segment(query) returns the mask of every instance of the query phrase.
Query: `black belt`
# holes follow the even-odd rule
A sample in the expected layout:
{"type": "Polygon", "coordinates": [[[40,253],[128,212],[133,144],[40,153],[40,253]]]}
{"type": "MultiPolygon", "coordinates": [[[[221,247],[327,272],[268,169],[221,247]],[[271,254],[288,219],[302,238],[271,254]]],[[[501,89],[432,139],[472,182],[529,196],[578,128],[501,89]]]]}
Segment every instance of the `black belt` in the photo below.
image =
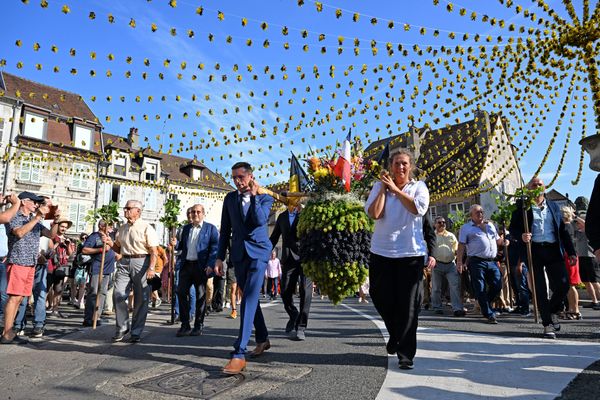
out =
{"type": "Polygon", "coordinates": [[[148,256],[148,254],[134,254],[130,255],[123,255],[123,258],[131,259],[135,259],[144,258],[148,256]]]}
{"type": "Polygon", "coordinates": [[[481,261],[490,262],[495,262],[496,260],[496,258],[485,258],[474,256],[469,256],[470,259],[481,261]]]}
{"type": "Polygon", "coordinates": [[[532,244],[533,244],[537,246],[541,246],[545,247],[554,246],[558,244],[557,242],[533,242],[532,240],[532,244]]]}

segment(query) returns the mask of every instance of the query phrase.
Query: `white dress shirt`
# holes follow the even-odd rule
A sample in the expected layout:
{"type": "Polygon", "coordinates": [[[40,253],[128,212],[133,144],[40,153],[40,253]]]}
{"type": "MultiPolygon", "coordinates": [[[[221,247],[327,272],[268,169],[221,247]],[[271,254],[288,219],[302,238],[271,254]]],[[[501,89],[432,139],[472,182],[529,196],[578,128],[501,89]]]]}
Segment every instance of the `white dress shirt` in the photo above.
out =
{"type": "Polygon", "coordinates": [[[198,259],[197,252],[197,244],[200,232],[202,228],[202,223],[197,226],[192,225],[189,233],[187,247],[187,252],[186,261],[195,261],[198,259]]]}

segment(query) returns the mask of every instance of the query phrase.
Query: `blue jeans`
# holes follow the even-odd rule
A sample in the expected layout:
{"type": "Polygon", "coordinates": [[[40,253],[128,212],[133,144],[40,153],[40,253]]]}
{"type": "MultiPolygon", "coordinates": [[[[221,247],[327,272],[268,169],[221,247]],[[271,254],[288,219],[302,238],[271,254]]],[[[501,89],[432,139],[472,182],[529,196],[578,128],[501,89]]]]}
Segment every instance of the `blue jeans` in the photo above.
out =
{"type": "MultiPolygon", "coordinates": [[[[47,285],[47,265],[36,265],[33,287],[34,305],[34,315],[33,328],[43,328],[46,320],[46,307],[47,285]]],[[[19,308],[15,323],[15,330],[21,330],[25,328],[27,324],[26,315],[27,297],[24,298],[19,308]]]]}
{"type": "Polygon", "coordinates": [[[277,297],[278,291],[278,277],[273,277],[275,278],[267,278],[267,287],[268,293],[271,298],[273,298],[277,297]]]}
{"type": "Polygon", "coordinates": [[[527,314],[529,311],[530,293],[527,281],[528,269],[525,263],[522,263],[521,273],[518,270],[518,265],[511,265],[511,272],[512,284],[516,294],[517,307],[522,314],[527,314]]]}
{"type": "Polygon", "coordinates": [[[8,297],[7,292],[6,294],[7,286],[7,279],[6,264],[0,262],[0,316],[4,316],[4,310],[8,297]]]}
{"type": "MultiPolygon", "coordinates": [[[[173,296],[175,300],[175,314],[179,316],[179,301],[178,296],[179,272],[181,268],[182,262],[181,258],[177,258],[175,266],[175,279],[173,291],[173,296]]],[[[189,298],[190,302],[190,320],[193,320],[194,314],[196,307],[196,290],[190,290],[189,298]]],[[[190,285],[191,288],[191,282],[190,285]]]]}
{"type": "Polygon", "coordinates": [[[474,294],[478,301],[482,315],[487,318],[494,316],[490,303],[498,296],[502,288],[501,274],[496,262],[488,261],[474,257],[470,257],[468,265],[473,288],[474,294]],[[487,283],[487,292],[486,290],[487,283]]]}

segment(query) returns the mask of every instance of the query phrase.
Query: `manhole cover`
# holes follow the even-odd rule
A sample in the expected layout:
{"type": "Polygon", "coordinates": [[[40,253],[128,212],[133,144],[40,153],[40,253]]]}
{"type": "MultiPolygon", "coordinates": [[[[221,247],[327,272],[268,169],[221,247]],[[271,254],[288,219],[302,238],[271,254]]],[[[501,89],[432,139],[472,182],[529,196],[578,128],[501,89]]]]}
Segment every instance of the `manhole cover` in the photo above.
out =
{"type": "Polygon", "coordinates": [[[225,375],[221,372],[221,368],[214,367],[196,368],[185,367],[162,375],[127,385],[136,388],[168,394],[201,399],[210,399],[215,396],[238,386],[248,380],[254,379],[264,373],[247,373],[235,375],[225,375]]]}

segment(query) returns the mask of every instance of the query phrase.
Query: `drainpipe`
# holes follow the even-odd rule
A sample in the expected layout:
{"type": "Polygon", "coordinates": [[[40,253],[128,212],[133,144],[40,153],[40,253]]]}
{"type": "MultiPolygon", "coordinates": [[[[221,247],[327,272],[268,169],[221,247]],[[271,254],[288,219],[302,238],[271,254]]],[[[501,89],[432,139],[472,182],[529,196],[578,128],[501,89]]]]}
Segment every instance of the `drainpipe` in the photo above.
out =
{"type": "Polygon", "coordinates": [[[20,117],[23,101],[17,99],[13,107],[13,114],[10,135],[6,150],[7,156],[4,162],[4,175],[2,185],[2,195],[5,195],[8,180],[9,170],[10,165],[11,161],[11,155],[13,146],[13,142],[20,122],[20,117]]]}

